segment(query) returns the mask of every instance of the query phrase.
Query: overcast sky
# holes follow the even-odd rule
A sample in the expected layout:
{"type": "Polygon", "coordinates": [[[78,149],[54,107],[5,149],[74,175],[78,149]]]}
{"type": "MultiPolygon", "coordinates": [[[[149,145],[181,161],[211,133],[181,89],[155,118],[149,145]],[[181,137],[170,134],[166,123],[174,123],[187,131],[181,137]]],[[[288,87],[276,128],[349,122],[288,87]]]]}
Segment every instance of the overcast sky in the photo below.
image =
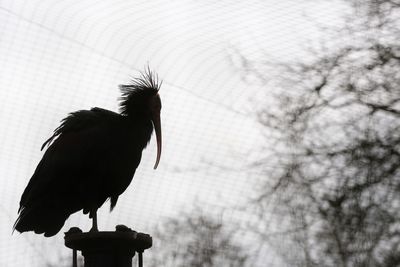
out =
{"type": "MultiPolygon", "coordinates": [[[[156,149],[153,141],[145,152],[141,164],[129,189],[122,195],[114,212],[110,214],[105,206],[99,216],[99,228],[110,230],[117,224],[124,223],[141,232],[149,232],[161,217],[175,216],[182,208],[189,209],[194,199],[211,211],[214,206],[235,205],[241,203],[252,190],[252,179],[243,172],[226,172],[210,167],[208,162],[240,170],[249,151],[253,150],[261,139],[249,99],[262,89],[259,85],[244,83],[236,51],[252,59],[290,60],[301,57],[302,46],[308,40],[319,36],[315,23],[334,25],[341,15],[340,7],[332,1],[291,1],[287,0],[241,1],[170,1],[92,0],[75,1],[69,0],[0,0],[0,197],[0,266],[43,266],[44,259],[55,260],[59,251],[65,251],[62,232],[53,238],[47,239],[33,234],[11,235],[12,225],[16,219],[19,199],[43,153],[39,150],[41,145],[69,112],[96,106],[118,111],[118,84],[126,83],[148,64],[164,81],[160,93],[162,100],[163,155],[157,171],[152,170],[156,149]]],[[[80,212],[70,218],[63,231],[75,224],[87,231],[90,220],[80,212]]]]}

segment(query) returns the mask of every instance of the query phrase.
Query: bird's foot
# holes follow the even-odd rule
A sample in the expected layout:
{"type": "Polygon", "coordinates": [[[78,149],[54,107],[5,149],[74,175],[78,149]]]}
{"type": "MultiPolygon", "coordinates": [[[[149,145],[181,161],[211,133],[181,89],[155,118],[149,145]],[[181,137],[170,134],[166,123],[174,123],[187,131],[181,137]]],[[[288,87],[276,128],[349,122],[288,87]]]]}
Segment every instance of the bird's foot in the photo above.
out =
{"type": "Polygon", "coordinates": [[[91,232],[99,232],[98,227],[93,227],[88,231],[91,232]]]}

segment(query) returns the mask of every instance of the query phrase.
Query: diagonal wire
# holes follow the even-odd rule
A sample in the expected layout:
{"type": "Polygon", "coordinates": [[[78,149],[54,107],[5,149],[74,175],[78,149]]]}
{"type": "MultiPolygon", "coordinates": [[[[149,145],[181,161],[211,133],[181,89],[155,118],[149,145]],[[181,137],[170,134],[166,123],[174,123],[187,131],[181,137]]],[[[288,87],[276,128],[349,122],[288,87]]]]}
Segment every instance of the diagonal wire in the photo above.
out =
{"type": "MultiPolygon", "coordinates": [[[[11,10],[4,7],[0,6],[0,10],[11,15],[38,27],[60,38],[68,41],[78,45],[96,54],[106,58],[119,64],[127,67],[136,71],[140,72],[140,69],[122,60],[112,57],[101,51],[94,48],[94,47],[90,46],[85,43],[78,40],[65,35],[58,32],[53,29],[35,21],[32,19],[27,18],[11,10]]],[[[226,110],[234,113],[248,118],[250,117],[248,113],[237,110],[228,105],[218,102],[194,92],[182,86],[175,84],[171,82],[165,81],[163,83],[182,91],[188,94],[213,104],[217,106],[226,110]]]]}

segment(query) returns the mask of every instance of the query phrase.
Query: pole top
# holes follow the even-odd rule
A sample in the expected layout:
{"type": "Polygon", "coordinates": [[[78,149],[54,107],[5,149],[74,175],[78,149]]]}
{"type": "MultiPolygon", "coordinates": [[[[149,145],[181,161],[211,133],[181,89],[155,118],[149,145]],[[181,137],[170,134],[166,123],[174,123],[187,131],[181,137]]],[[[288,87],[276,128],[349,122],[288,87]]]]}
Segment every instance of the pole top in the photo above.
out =
{"type": "Polygon", "coordinates": [[[86,251],[95,251],[120,250],[131,251],[133,255],[135,252],[142,252],[152,246],[152,237],[147,234],[137,232],[123,225],[116,225],[116,231],[87,232],[82,232],[82,230],[77,227],[73,227],[67,232],[65,234],[64,240],[67,247],[75,250],[86,251]]]}

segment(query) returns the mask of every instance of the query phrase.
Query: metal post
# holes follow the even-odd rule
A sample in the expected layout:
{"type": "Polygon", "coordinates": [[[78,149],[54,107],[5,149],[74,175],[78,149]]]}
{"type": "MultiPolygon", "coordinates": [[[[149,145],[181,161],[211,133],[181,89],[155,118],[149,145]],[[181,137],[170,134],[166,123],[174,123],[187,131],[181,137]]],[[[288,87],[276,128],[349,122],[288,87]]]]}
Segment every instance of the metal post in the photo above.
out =
{"type": "MultiPolygon", "coordinates": [[[[143,265],[142,252],[152,246],[152,239],[150,235],[142,233],[138,233],[123,225],[118,225],[115,232],[88,232],[84,233],[78,228],[74,227],[65,233],[65,245],[69,248],[81,251],[84,258],[84,267],[107,267],[111,266],[118,267],[132,267],[132,259],[137,251],[139,255],[139,266],[143,265]]],[[[73,253],[73,264],[76,264],[76,253],[73,253]]]]}
{"type": "Polygon", "coordinates": [[[139,251],[138,254],[138,264],[139,266],[137,267],[143,267],[143,254],[142,256],[143,252],[141,251],[139,251]]]}
{"type": "Polygon", "coordinates": [[[73,267],[78,267],[77,264],[77,250],[75,249],[73,249],[73,267]]]}

